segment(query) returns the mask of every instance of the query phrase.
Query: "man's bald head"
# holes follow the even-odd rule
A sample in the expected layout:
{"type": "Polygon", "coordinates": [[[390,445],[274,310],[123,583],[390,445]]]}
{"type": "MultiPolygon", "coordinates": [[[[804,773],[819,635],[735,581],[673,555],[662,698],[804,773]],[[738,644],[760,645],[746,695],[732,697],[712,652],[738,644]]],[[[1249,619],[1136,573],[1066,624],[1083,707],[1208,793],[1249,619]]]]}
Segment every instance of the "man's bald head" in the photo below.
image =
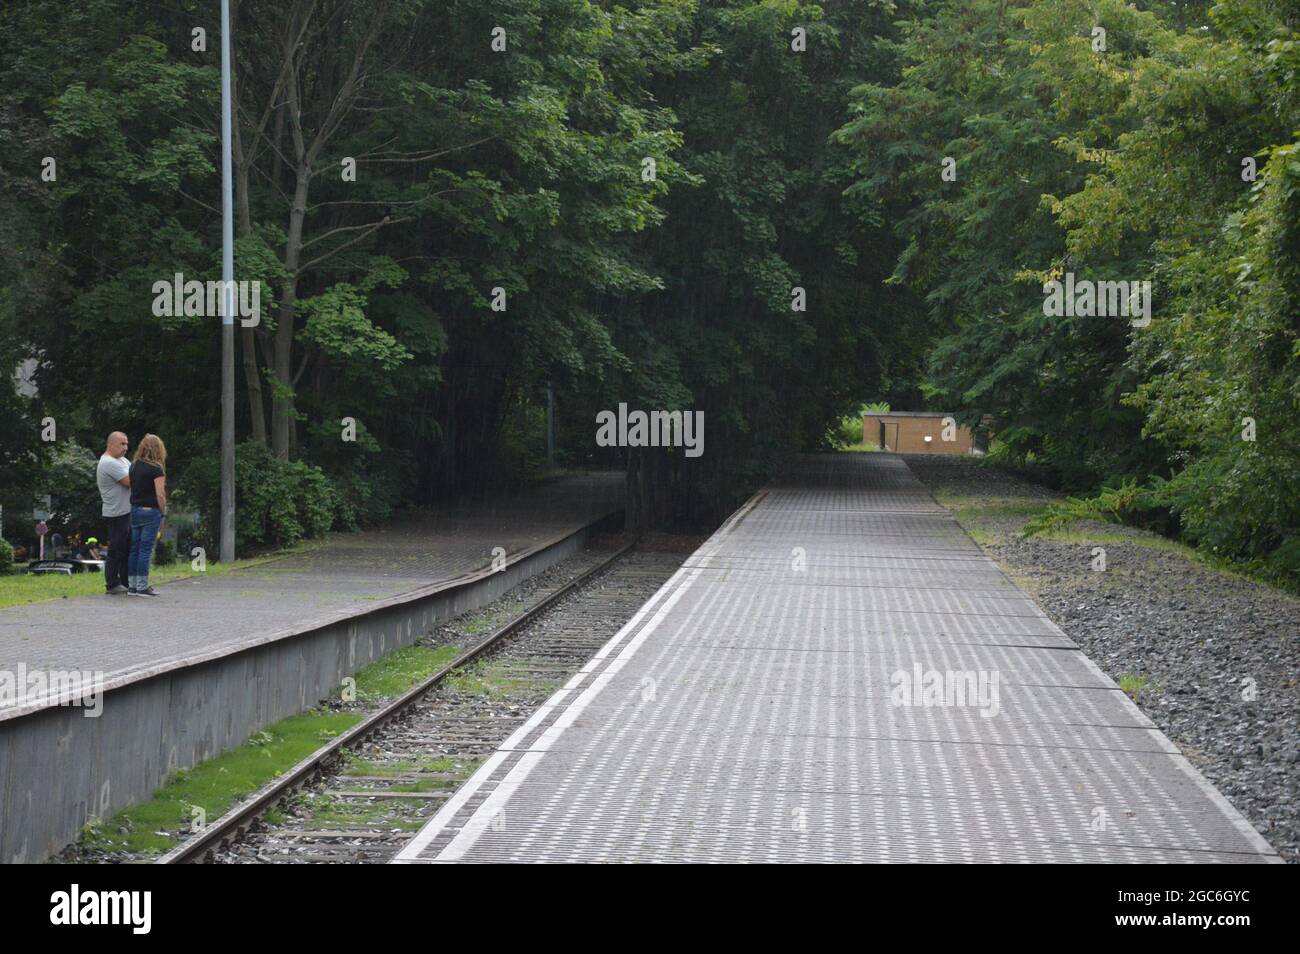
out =
{"type": "Polygon", "coordinates": [[[125,433],[118,431],[114,431],[108,437],[106,443],[106,453],[115,458],[120,458],[125,454],[128,448],[128,439],[125,433]]]}

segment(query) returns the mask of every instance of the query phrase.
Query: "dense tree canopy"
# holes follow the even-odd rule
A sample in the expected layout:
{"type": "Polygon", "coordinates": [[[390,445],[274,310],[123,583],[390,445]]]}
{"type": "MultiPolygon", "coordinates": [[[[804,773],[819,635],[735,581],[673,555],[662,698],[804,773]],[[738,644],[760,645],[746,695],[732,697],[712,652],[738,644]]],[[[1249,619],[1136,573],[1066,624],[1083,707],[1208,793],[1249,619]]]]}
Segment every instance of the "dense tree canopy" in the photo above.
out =
{"type": "MultiPolygon", "coordinates": [[[[1282,0],[834,0],[234,0],[236,278],[261,282],[260,323],[238,330],[241,468],[272,468],[317,502],[303,526],[348,526],[541,471],[547,386],[558,409],[560,463],[626,467],[633,523],[715,522],[796,451],[824,446],[840,419],[871,398],[994,421],[999,454],[1039,463],[1074,491],[1123,486],[1126,506],[1225,554],[1294,574],[1300,563],[1300,448],[1297,9],[1282,0]],[[706,453],[596,446],[595,414],[618,406],[704,412],[706,453]],[[1151,323],[1044,312],[1044,284],[1069,274],[1077,281],[1152,282],[1151,323]]],[[[72,5],[12,0],[0,18],[0,365],[28,370],[33,387],[0,388],[0,502],[20,513],[115,426],[168,439],[178,498],[207,511],[215,500],[220,322],[211,317],[154,314],[154,282],[220,277],[219,40],[216,2],[91,0],[72,5]],[[57,422],[58,440],[42,440],[44,418],[57,422]]],[[[275,542],[277,533],[250,515],[245,542],[275,542]]]]}
{"type": "Polygon", "coordinates": [[[859,151],[862,175],[856,187],[908,243],[890,280],[913,289],[935,331],[926,380],[934,401],[974,419],[991,413],[1010,452],[1046,462],[1069,488],[1086,490],[1126,482],[1123,508],[1172,517],[1187,535],[1223,554],[1254,559],[1274,555],[1278,573],[1297,572],[1300,378],[1297,366],[1298,258],[1296,184],[1300,112],[1296,7],[1267,0],[1134,4],[1111,0],[1041,0],[1031,3],[943,0],[917,5],[898,38],[902,80],[859,89],[855,117],[838,135],[859,151]],[[1123,318],[1045,315],[1043,284],[1068,272],[1081,281],[1151,281],[1152,321],[1140,327],[1123,318]],[[938,172],[943,156],[955,160],[956,178],[943,182],[938,172]]]}

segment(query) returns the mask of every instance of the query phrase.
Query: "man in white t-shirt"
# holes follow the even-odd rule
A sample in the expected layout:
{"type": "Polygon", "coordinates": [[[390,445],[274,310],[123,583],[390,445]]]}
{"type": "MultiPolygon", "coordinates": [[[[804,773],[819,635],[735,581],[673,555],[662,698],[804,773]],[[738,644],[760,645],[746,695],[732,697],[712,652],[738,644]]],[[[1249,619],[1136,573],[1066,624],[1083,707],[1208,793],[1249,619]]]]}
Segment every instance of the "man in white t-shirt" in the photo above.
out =
{"type": "Polygon", "coordinates": [[[102,500],[102,514],[109,526],[109,553],[105,563],[105,576],[106,592],[110,595],[126,594],[130,543],[130,498],[129,463],[126,458],[128,439],[124,433],[114,431],[107,439],[105,452],[100,456],[96,471],[97,482],[102,500]]]}

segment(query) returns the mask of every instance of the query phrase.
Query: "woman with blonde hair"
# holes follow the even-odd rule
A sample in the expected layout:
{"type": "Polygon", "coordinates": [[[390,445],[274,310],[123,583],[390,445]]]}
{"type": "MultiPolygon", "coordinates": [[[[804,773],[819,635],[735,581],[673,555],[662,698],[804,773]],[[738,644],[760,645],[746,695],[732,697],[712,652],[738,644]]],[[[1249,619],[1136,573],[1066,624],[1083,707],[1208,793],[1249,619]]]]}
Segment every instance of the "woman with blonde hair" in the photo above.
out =
{"type": "Polygon", "coordinates": [[[148,580],[151,559],[162,521],[166,514],[165,471],[167,452],[162,440],[154,434],[146,434],[139,443],[130,468],[131,538],[128,566],[128,595],[143,596],[158,596],[148,580]]]}

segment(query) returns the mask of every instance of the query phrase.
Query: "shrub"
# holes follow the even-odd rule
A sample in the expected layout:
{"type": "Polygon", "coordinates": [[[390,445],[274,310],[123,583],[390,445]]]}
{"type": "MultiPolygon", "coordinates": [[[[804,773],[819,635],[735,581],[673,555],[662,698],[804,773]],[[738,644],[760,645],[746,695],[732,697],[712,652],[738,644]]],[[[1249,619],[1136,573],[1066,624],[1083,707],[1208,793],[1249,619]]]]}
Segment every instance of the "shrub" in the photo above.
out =
{"type": "Polygon", "coordinates": [[[4,539],[0,537],[0,575],[6,574],[12,571],[14,560],[14,551],[11,545],[4,539]]]}
{"type": "MultiPolygon", "coordinates": [[[[249,548],[293,546],[304,539],[319,536],[332,527],[338,507],[337,495],[328,478],[319,468],[300,461],[284,461],[276,458],[262,444],[246,443],[238,447],[236,453],[236,529],[237,549],[245,553],[249,548]]],[[[198,537],[211,553],[215,547],[219,524],[220,488],[219,458],[206,457],[193,463],[184,473],[180,494],[182,500],[198,509],[203,517],[198,537]]]]}
{"type": "Polygon", "coordinates": [[[1068,497],[1063,501],[1050,504],[1042,513],[1027,523],[1022,532],[1025,537],[1061,529],[1077,521],[1090,520],[1137,526],[1175,538],[1180,530],[1177,497],[1172,484],[1154,476],[1144,486],[1129,478],[1114,487],[1104,487],[1093,497],[1068,497]]]}
{"type": "Polygon", "coordinates": [[[50,495],[53,513],[50,522],[51,530],[67,534],[79,531],[87,534],[102,523],[102,504],[96,480],[96,467],[98,459],[96,453],[70,440],[59,442],[52,455],[48,466],[40,476],[39,491],[50,495]]]}
{"type": "Polygon", "coordinates": [[[155,547],[152,563],[158,566],[170,565],[176,562],[177,555],[175,545],[169,540],[159,540],[155,547]]]}
{"type": "Polygon", "coordinates": [[[864,424],[861,416],[850,415],[840,419],[831,431],[830,438],[831,446],[840,449],[862,445],[864,441],[864,424]]]}
{"type": "Polygon", "coordinates": [[[334,527],[341,529],[355,531],[366,525],[385,522],[391,518],[395,502],[401,496],[394,476],[390,473],[380,472],[375,474],[354,474],[331,478],[331,485],[334,491],[334,527]]]}
{"type": "Polygon", "coordinates": [[[492,469],[494,477],[506,486],[516,486],[545,474],[548,467],[546,455],[546,413],[544,408],[521,398],[506,416],[502,426],[495,464],[492,469]]]}
{"type": "Polygon", "coordinates": [[[320,469],[296,460],[288,464],[287,474],[289,486],[293,487],[297,502],[297,518],[305,537],[310,538],[321,536],[331,528],[334,520],[336,495],[328,478],[320,469]]]}

